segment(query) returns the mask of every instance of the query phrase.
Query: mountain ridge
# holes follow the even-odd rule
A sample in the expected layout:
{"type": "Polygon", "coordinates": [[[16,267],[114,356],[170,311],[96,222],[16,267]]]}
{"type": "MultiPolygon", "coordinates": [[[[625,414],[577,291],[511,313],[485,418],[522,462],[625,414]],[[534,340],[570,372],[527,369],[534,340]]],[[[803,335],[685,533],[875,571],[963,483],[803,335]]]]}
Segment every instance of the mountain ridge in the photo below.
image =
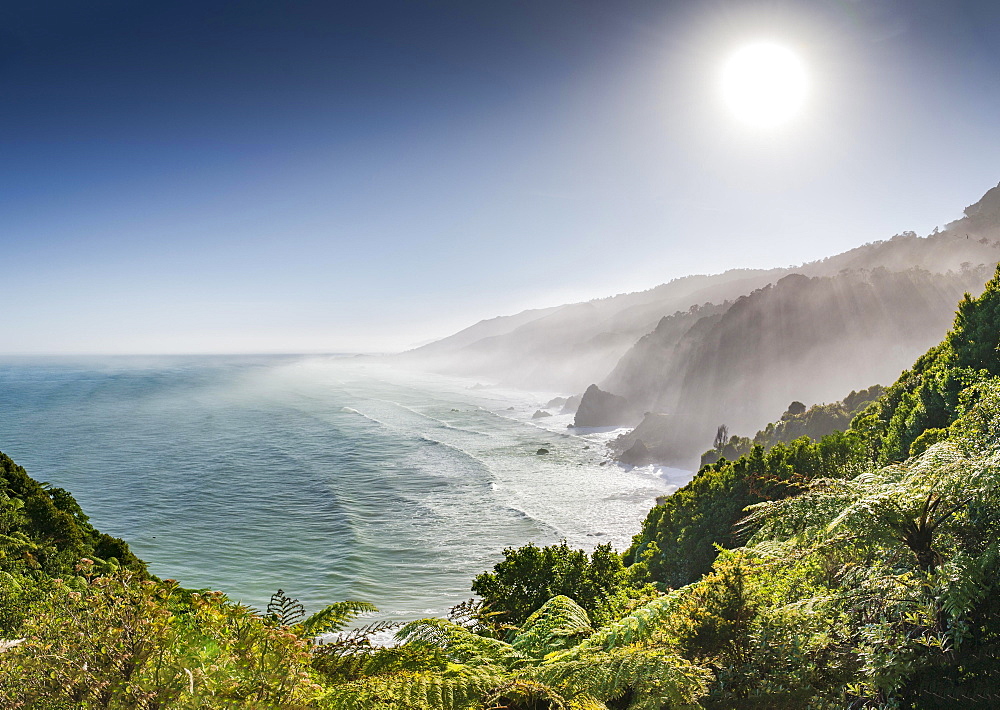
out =
{"type": "Polygon", "coordinates": [[[926,236],[905,232],[801,265],[763,269],[733,269],[717,274],[699,274],[679,277],[654,288],[487,319],[440,340],[403,353],[399,359],[428,369],[490,379],[515,387],[580,393],[590,384],[602,381],[637,340],[655,329],[662,317],[708,303],[717,304],[733,301],[795,272],[808,276],[834,276],[845,270],[871,270],[882,267],[895,272],[915,267],[939,274],[980,265],[994,266],[1000,259],[1000,184],[964,210],[962,217],[926,236]]]}

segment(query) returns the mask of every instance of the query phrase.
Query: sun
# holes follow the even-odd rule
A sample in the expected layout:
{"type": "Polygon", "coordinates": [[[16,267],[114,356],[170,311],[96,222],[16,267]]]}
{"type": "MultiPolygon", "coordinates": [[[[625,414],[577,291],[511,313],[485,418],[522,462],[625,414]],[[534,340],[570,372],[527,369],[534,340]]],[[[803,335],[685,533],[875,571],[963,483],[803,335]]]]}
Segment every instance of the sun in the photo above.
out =
{"type": "Polygon", "coordinates": [[[725,102],[739,120],[752,126],[763,128],[775,127],[786,123],[798,114],[805,101],[808,90],[808,77],[804,66],[798,56],[785,47],[771,43],[761,42],[744,46],[733,53],[725,63],[722,73],[722,95],[725,102]]]}

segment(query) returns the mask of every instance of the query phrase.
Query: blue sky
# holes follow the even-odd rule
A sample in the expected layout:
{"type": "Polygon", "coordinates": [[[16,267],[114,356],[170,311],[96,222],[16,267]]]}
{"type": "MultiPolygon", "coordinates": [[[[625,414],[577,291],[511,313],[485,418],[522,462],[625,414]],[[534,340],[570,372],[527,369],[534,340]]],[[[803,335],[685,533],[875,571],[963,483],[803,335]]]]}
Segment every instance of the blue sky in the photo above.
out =
{"type": "Polygon", "coordinates": [[[923,234],[949,221],[1000,180],[1000,38],[1000,11],[990,3],[849,0],[797,2],[664,2],[561,0],[418,2],[50,2],[0,7],[0,243],[4,296],[0,310],[1,352],[312,352],[398,349],[447,334],[484,317],[650,287],[688,273],[800,263],[911,229],[923,234]],[[803,58],[812,87],[804,112],[779,130],[741,126],[724,108],[717,89],[720,65],[736,47],[760,38],[782,43],[803,58]]]}

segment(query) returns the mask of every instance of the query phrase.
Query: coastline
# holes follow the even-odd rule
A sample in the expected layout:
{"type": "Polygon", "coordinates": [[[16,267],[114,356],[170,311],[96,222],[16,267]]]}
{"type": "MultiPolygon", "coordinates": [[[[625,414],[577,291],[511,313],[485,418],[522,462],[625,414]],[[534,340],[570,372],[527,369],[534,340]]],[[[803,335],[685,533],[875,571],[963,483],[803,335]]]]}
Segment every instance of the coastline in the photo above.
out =
{"type": "Polygon", "coordinates": [[[379,618],[404,619],[444,613],[447,607],[470,597],[471,577],[493,566],[505,546],[553,543],[564,537],[575,547],[590,548],[607,541],[624,550],[657,496],[666,494],[677,481],[652,468],[629,468],[605,461],[604,433],[569,432],[559,415],[533,421],[530,416],[553,394],[477,386],[475,381],[402,371],[369,361],[308,356],[299,358],[209,359],[210,367],[182,358],[122,360],[113,363],[7,366],[0,374],[4,450],[38,478],[73,491],[98,528],[128,540],[156,575],[214,589],[259,608],[278,587],[313,607],[338,598],[364,599],[381,606],[379,618]]]}

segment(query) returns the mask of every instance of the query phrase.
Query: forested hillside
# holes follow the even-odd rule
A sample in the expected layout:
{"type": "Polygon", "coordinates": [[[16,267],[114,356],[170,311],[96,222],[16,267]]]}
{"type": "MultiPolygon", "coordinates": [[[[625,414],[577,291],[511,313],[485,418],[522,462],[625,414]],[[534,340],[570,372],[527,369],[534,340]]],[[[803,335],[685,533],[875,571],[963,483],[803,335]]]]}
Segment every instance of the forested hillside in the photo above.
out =
{"type": "Polygon", "coordinates": [[[983,392],[994,386],[1000,367],[1000,270],[979,297],[964,296],[946,339],[923,355],[874,401],[856,416],[845,431],[832,433],[814,441],[806,437],[768,447],[766,442],[755,443],[749,452],[732,461],[722,460],[702,468],[692,482],[651,511],[629,554],[635,560],[646,559],[654,577],[673,586],[685,585],[708,571],[716,553],[713,544],[731,547],[747,537],[749,528],[736,526],[747,506],[796,494],[818,479],[851,475],[873,465],[890,466],[953,436],[949,428],[962,416],[974,411],[983,392]]]}
{"type": "Polygon", "coordinates": [[[920,353],[938,340],[951,320],[955,304],[966,291],[977,293],[990,272],[983,266],[940,275],[921,270],[850,272],[831,277],[792,275],[736,301],[729,308],[700,320],[685,332],[660,327],[638,342],[600,387],[626,398],[639,410],[687,415],[700,438],[690,443],[689,455],[697,455],[710,446],[719,425],[726,424],[732,431],[752,432],[761,428],[791,401],[814,403],[836,401],[849,391],[861,389],[874,382],[889,382],[920,353]]]}
{"type": "Polygon", "coordinates": [[[828,404],[818,404],[807,408],[802,402],[793,401],[778,421],[770,423],[751,438],[729,433],[728,427],[722,424],[717,430],[713,447],[702,455],[700,468],[724,458],[732,460],[750,452],[753,445],[760,445],[766,451],[779,443],[789,443],[801,437],[817,440],[834,432],[847,430],[857,414],[884,393],[884,388],[877,384],[864,390],[852,392],[841,401],[828,404]]]}

